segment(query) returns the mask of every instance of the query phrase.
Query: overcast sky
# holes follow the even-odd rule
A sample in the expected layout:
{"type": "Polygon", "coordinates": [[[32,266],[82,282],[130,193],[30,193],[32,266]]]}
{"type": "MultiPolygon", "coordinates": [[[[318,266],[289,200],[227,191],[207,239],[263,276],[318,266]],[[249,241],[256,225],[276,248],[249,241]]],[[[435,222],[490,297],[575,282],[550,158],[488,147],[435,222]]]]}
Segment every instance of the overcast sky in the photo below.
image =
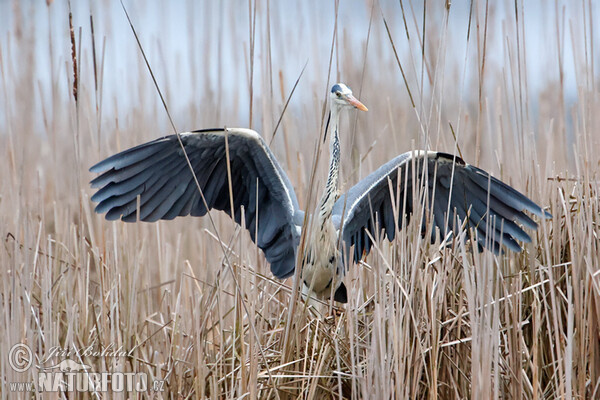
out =
{"type": "MultiPolygon", "coordinates": [[[[249,9],[247,1],[177,1],[169,2],[124,0],[161,86],[167,87],[169,105],[176,111],[197,102],[208,93],[240,93],[236,101],[241,119],[246,118],[249,68],[249,9]]],[[[308,63],[297,97],[312,95],[313,81],[324,85],[327,80],[328,61],[335,19],[334,1],[316,0],[290,2],[260,0],[257,7],[254,79],[261,80],[270,58],[274,73],[283,70],[286,87],[290,88],[304,65],[308,63]],[[268,34],[271,45],[267,47],[268,34]]],[[[8,71],[22,67],[23,43],[35,43],[35,55],[32,60],[38,86],[44,88],[54,83],[67,87],[67,69],[70,58],[70,43],[68,39],[68,2],[57,0],[47,7],[44,1],[15,1],[1,0],[0,5],[0,54],[6,73],[0,84],[0,105],[7,100],[14,82],[7,82],[8,71]],[[20,34],[28,40],[15,40],[20,34]]],[[[524,70],[533,107],[541,89],[559,78],[557,42],[564,51],[562,55],[566,102],[574,101],[577,94],[576,70],[583,67],[574,60],[573,47],[579,60],[585,60],[584,37],[590,42],[589,27],[583,24],[582,2],[527,0],[521,11],[526,61],[524,70]]],[[[139,50],[119,1],[71,1],[77,38],[81,27],[81,72],[84,77],[91,77],[91,49],[90,14],[94,20],[97,55],[100,59],[104,39],[103,99],[112,104],[116,99],[123,112],[139,103],[140,83],[151,84],[142,65],[139,50]]],[[[373,27],[368,53],[370,79],[375,80],[378,65],[394,69],[393,52],[383,24],[382,13],[388,21],[402,62],[413,67],[408,69],[409,77],[420,72],[417,32],[422,28],[422,12],[418,1],[380,1],[372,9],[369,1],[340,1],[338,28],[340,50],[334,58],[334,70],[345,71],[336,61],[350,59],[361,65],[371,14],[373,27]],[[407,29],[412,36],[407,40],[400,5],[405,9],[407,29]]],[[[477,58],[477,41],[472,39],[467,47],[466,40],[471,2],[454,0],[451,6],[446,29],[443,8],[435,1],[427,15],[426,26],[436,35],[446,34],[445,64],[448,69],[464,70],[466,80],[477,71],[473,63],[465,63],[465,59],[477,58]]],[[[494,1],[489,4],[486,63],[491,70],[505,68],[508,57],[516,57],[516,52],[509,54],[507,43],[514,43],[515,27],[514,1],[494,1]]],[[[473,20],[483,26],[486,2],[475,2],[473,20]]],[[[6,106],[0,106],[0,122],[6,122],[6,106]]],[[[592,1],[593,15],[599,15],[599,2],[592,1]]],[[[402,90],[400,75],[396,69],[397,81],[392,83],[402,90]]],[[[593,32],[593,43],[600,43],[597,28],[593,32]]],[[[476,22],[472,22],[471,35],[476,28],[476,22]]],[[[257,85],[258,91],[267,86],[257,85]]]]}

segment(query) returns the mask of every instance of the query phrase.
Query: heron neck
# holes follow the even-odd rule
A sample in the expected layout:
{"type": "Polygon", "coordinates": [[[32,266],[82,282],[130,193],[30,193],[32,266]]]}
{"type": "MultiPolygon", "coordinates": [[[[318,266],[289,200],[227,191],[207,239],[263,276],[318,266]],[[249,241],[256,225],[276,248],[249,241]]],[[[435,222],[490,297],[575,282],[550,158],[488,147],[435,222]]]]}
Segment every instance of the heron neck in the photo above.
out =
{"type": "Polygon", "coordinates": [[[325,191],[319,203],[318,211],[320,220],[324,221],[330,217],[338,194],[338,177],[340,158],[340,149],[338,129],[339,123],[339,110],[337,107],[333,107],[330,112],[331,130],[329,147],[330,159],[328,176],[325,191]]]}

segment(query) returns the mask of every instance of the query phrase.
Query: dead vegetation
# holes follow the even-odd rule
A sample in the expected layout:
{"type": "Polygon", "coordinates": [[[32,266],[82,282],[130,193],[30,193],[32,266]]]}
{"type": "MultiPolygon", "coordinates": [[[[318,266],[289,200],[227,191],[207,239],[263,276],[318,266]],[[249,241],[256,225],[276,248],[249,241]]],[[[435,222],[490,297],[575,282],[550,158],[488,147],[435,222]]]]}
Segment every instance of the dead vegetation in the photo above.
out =
{"type": "Polygon", "coordinates": [[[600,206],[599,198],[600,106],[593,12],[591,2],[539,4],[548,11],[543,25],[517,3],[429,4],[425,11],[412,2],[340,3],[338,19],[333,5],[306,4],[290,6],[261,0],[238,7],[218,2],[185,3],[180,14],[166,7],[152,13],[136,2],[128,9],[178,130],[226,126],[252,126],[269,141],[280,125],[271,145],[294,183],[302,206],[309,209],[324,183],[326,156],[321,155],[313,186],[309,181],[324,118],[323,106],[330,83],[343,79],[371,111],[342,120],[342,178],[346,188],[395,154],[422,147],[454,152],[455,137],[463,157],[516,187],[552,213],[519,254],[474,253],[458,241],[447,249],[423,240],[416,225],[411,223],[391,244],[382,241],[364,262],[348,271],[349,304],[321,317],[290,300],[292,280],[280,282],[272,278],[264,258],[247,235],[225,215],[213,213],[217,233],[207,219],[186,218],[152,224],[108,222],[92,211],[89,166],[106,156],[173,131],[119,4],[100,10],[74,9],[70,28],[68,7],[61,0],[34,11],[17,2],[0,8],[11,16],[0,37],[0,230],[3,240],[0,252],[0,366],[3,398],[9,398],[8,382],[35,380],[36,368],[20,374],[11,369],[5,356],[16,342],[28,343],[39,362],[51,347],[74,348],[121,346],[130,357],[84,357],[80,360],[97,371],[136,371],[165,381],[165,392],[140,394],[149,397],[190,398],[594,398],[600,397],[600,206]],[[545,29],[541,38],[526,37],[528,23],[537,23],[545,29]],[[308,65],[280,121],[281,113],[307,59],[308,65]],[[536,74],[550,77],[540,88],[536,74]],[[181,26],[168,25],[179,16],[181,26]]]}

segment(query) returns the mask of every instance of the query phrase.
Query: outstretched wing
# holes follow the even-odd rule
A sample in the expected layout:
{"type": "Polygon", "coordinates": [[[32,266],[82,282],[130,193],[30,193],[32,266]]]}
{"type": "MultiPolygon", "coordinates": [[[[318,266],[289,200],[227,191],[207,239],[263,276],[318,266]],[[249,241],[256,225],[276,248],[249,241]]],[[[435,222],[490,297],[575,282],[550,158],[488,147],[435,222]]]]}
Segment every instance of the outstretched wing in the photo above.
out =
{"type": "Polygon", "coordinates": [[[407,222],[413,213],[413,193],[419,193],[419,180],[426,179],[428,190],[427,207],[424,219],[431,216],[435,227],[439,228],[443,238],[457,223],[456,217],[463,223],[476,230],[479,244],[498,253],[502,244],[513,251],[522,250],[517,241],[531,242],[531,238],[520,227],[517,222],[530,229],[537,229],[537,224],[523,212],[529,212],[542,218],[547,218],[551,216],[524,195],[480,169],[464,162],[461,158],[446,153],[418,151],[405,153],[391,160],[366,177],[338,199],[334,206],[333,218],[336,229],[340,229],[347,250],[354,245],[354,260],[358,261],[364,253],[369,253],[372,243],[367,232],[376,238],[384,231],[389,241],[395,238],[396,221],[394,217],[393,206],[398,210],[398,228],[402,228],[402,216],[407,222]],[[427,176],[423,176],[424,160],[427,160],[427,176]],[[446,217],[449,210],[450,216],[446,230],[446,217]]]}
{"type": "MultiPolygon", "coordinates": [[[[246,129],[214,129],[182,133],[180,136],[209,208],[223,211],[231,216],[231,207],[226,154],[226,136],[229,151],[234,220],[241,225],[242,205],[245,211],[245,224],[254,242],[263,250],[275,277],[285,278],[293,274],[295,267],[295,255],[299,240],[300,211],[294,190],[287,176],[262,138],[254,131],[246,129]]],[[[106,219],[113,220],[120,218],[127,222],[135,222],[138,218],[138,195],[139,199],[139,220],[146,221],[169,220],[179,216],[204,216],[207,212],[176,135],[170,135],[138,146],[109,157],[90,168],[90,172],[103,173],[90,182],[93,188],[101,188],[93,195],[92,200],[99,203],[95,210],[99,213],[106,213],[106,219]]]]}

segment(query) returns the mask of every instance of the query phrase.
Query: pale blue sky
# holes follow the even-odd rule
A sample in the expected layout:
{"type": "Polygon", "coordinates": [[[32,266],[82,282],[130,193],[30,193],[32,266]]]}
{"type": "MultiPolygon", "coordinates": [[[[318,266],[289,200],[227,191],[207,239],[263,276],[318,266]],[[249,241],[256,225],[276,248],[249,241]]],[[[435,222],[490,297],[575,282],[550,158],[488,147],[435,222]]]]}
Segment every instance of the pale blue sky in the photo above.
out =
{"type": "MultiPolygon", "coordinates": [[[[237,93],[236,104],[240,123],[247,119],[249,11],[247,1],[125,1],[160,84],[166,89],[169,104],[175,115],[208,94],[237,93]]],[[[334,19],[334,3],[315,0],[297,2],[265,1],[258,1],[255,77],[258,92],[262,86],[258,84],[267,67],[266,38],[267,4],[270,12],[272,74],[283,70],[287,88],[291,88],[304,63],[309,63],[296,97],[313,96],[314,84],[325,86],[334,19]]],[[[22,66],[26,52],[19,48],[16,34],[31,38],[24,43],[35,43],[35,55],[32,59],[37,89],[31,96],[49,99],[52,82],[63,88],[67,85],[67,64],[70,59],[70,43],[68,39],[68,2],[56,0],[48,8],[43,0],[16,2],[4,0],[0,2],[0,49],[6,76],[0,83],[0,123],[6,124],[6,100],[16,88],[17,83],[5,78],[22,66]]],[[[119,1],[71,1],[75,24],[82,33],[81,75],[91,78],[91,62],[90,13],[94,18],[97,54],[101,54],[102,42],[106,37],[103,96],[105,108],[117,103],[121,114],[138,105],[142,96],[155,96],[145,69],[140,64],[139,52],[119,1]]],[[[532,109],[540,92],[550,82],[558,81],[558,41],[562,42],[566,102],[573,102],[577,95],[576,71],[583,68],[573,60],[573,42],[581,60],[585,60],[581,2],[558,1],[524,1],[526,74],[532,109]],[[557,37],[557,9],[560,15],[558,20],[565,36],[557,37]]],[[[385,33],[381,15],[388,19],[402,62],[411,66],[410,50],[406,39],[399,1],[383,1],[375,5],[372,36],[369,51],[369,79],[376,79],[379,64],[395,77],[391,83],[406,94],[385,33]]],[[[371,10],[367,1],[340,1],[339,17],[340,59],[351,59],[360,66],[371,10]]],[[[514,37],[514,1],[491,2],[488,23],[487,65],[492,70],[505,68],[508,58],[506,37],[514,37]]],[[[473,39],[467,50],[466,41],[470,1],[452,1],[447,29],[446,68],[462,71],[466,59],[476,58],[477,44],[473,39]]],[[[413,71],[419,72],[417,32],[422,23],[422,13],[418,1],[403,0],[409,32],[412,36],[413,71]]],[[[444,30],[444,14],[442,6],[428,13],[427,26],[440,32],[444,30]]],[[[465,81],[477,73],[473,63],[467,63],[465,81]]],[[[485,2],[474,2],[482,17],[485,2]]],[[[600,12],[599,2],[592,2],[594,16],[600,12]]],[[[594,33],[594,43],[600,43],[597,28],[594,33]]],[[[408,80],[419,81],[413,74],[408,80]]],[[[39,101],[34,101],[33,108],[39,107],[39,101]]]]}

